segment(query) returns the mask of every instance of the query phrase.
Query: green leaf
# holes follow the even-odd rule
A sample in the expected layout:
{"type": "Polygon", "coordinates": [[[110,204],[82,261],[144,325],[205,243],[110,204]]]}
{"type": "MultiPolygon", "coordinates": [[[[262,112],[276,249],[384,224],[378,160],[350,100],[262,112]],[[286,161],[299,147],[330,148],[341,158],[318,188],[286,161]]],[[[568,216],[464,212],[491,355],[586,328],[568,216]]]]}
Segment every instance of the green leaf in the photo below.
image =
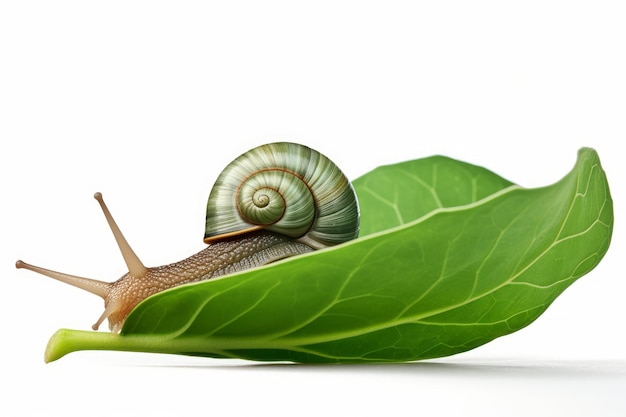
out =
{"type": "Polygon", "coordinates": [[[361,203],[363,236],[349,243],[219,279],[175,288],[146,299],[129,315],[120,335],[60,329],[51,339],[46,352],[47,362],[80,349],[107,349],[298,362],[352,362],[409,361],[446,356],[472,349],[496,338],[514,332],[535,320],[564,289],[596,266],[608,249],[613,225],[613,209],[607,181],[594,149],[581,149],[574,169],[555,185],[533,189],[523,189],[482,168],[440,156],[378,168],[353,182],[361,203]]]}

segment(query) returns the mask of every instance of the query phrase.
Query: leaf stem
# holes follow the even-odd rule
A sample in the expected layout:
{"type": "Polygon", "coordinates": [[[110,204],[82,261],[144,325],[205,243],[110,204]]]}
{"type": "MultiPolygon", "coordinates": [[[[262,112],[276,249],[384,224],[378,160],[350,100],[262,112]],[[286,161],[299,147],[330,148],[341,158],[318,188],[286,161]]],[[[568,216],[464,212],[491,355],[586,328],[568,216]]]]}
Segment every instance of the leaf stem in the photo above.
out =
{"type": "MultiPolygon", "coordinates": [[[[146,335],[128,336],[105,332],[100,332],[65,329],[60,329],[51,337],[46,348],[43,360],[47,363],[57,360],[70,353],[83,350],[104,350],[138,352],[163,353],[179,353],[181,346],[174,341],[164,341],[163,337],[146,335]]],[[[186,342],[189,347],[194,348],[196,347],[193,339],[187,339],[186,342]]]]}
{"type": "Polygon", "coordinates": [[[199,354],[208,357],[226,357],[228,349],[238,349],[252,347],[258,347],[254,342],[254,338],[250,339],[225,340],[220,338],[210,339],[211,338],[193,337],[173,338],[168,336],[143,334],[133,335],[127,335],[104,332],[89,331],[68,329],[60,329],[51,336],[44,354],[44,362],[49,363],[55,361],[72,352],[87,350],[100,350],[173,354],[199,354]]]}

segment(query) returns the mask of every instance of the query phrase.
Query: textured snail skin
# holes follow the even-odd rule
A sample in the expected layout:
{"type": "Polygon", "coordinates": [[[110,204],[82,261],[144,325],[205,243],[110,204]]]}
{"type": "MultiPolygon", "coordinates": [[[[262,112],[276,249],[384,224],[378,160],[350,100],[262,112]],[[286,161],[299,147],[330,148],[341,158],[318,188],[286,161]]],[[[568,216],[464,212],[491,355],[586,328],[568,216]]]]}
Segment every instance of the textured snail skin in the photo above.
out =
{"type": "Polygon", "coordinates": [[[210,245],[203,250],[181,261],[162,266],[150,268],[144,276],[138,278],[132,276],[128,273],[110,285],[106,292],[105,300],[105,309],[111,312],[108,316],[109,326],[112,332],[118,332],[127,316],[137,304],[149,296],[167,289],[181,285],[205,280],[267,264],[288,257],[313,251],[311,247],[275,233],[264,231],[258,231],[219,241],[210,245]]]}

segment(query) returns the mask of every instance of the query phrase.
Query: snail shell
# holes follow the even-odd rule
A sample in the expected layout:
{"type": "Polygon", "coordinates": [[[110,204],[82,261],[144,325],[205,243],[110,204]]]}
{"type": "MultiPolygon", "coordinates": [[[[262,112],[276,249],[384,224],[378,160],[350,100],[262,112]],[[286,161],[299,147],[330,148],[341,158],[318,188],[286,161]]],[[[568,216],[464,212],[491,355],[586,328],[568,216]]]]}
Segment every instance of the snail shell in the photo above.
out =
{"type": "Polygon", "coordinates": [[[285,235],[317,248],[335,245],[356,238],[359,232],[359,212],[356,194],[351,184],[341,170],[330,160],[319,152],[303,145],[285,142],[279,142],[259,146],[241,155],[228,165],[218,177],[208,199],[204,242],[210,243],[226,237],[261,229],[265,229],[285,235]]]}

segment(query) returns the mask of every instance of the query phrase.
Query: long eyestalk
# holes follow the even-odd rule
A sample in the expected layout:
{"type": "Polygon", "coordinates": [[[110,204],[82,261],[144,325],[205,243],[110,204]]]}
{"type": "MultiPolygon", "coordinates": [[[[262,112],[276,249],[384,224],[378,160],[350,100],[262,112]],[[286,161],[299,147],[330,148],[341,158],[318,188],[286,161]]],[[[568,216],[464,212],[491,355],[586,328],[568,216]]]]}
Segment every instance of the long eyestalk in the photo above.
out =
{"type": "Polygon", "coordinates": [[[138,278],[143,277],[147,274],[147,269],[140,260],[130,246],[113,218],[104,201],[101,193],[97,192],[94,197],[99,203],[112,232],[127,266],[130,275],[138,278]]]}
{"type": "Polygon", "coordinates": [[[26,269],[57,280],[81,289],[85,290],[102,298],[105,299],[107,290],[111,284],[106,282],[101,281],[63,273],[43,268],[26,263],[20,260],[16,261],[16,268],[20,269],[21,268],[26,269]]]}

